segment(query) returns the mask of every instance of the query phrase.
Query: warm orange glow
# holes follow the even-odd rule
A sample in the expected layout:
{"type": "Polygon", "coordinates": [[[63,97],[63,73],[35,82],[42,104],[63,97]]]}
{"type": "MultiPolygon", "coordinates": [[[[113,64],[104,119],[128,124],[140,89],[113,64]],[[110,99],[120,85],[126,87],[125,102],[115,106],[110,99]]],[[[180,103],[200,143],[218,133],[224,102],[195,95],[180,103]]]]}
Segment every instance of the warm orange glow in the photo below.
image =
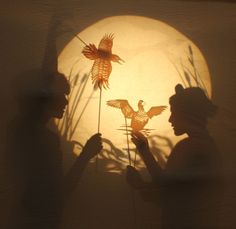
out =
{"type": "Polygon", "coordinates": [[[110,62],[114,62],[121,63],[122,59],[119,56],[112,53],[113,39],[113,34],[109,34],[109,35],[105,34],[97,47],[93,44],[86,45],[82,51],[85,57],[91,60],[93,60],[93,66],[92,66],[90,75],[92,80],[92,83],[96,85],[101,89],[102,87],[106,89],[107,88],[109,88],[109,77],[111,73],[112,69],[112,63],[110,62]]]}
{"type": "MultiPolygon", "coordinates": [[[[88,43],[93,43],[97,46],[105,33],[114,33],[114,39],[113,52],[119,54],[125,62],[121,65],[117,64],[113,64],[109,80],[109,90],[103,90],[102,101],[101,124],[101,132],[104,138],[109,139],[115,146],[126,154],[125,149],[127,146],[126,138],[123,131],[118,130],[125,122],[123,115],[105,104],[107,100],[126,99],[135,110],[137,110],[137,104],[140,99],[145,102],[144,110],[149,110],[150,106],[169,105],[168,100],[171,95],[174,94],[174,88],[177,83],[181,83],[186,86],[198,84],[205,88],[209,96],[211,95],[211,81],[206,63],[199,49],[185,36],[171,27],[159,21],[143,17],[131,16],[118,16],[104,19],[90,26],[78,34],[82,39],[88,43]]],[[[67,130],[69,139],[78,141],[84,143],[88,137],[97,132],[99,90],[95,91],[90,78],[86,83],[86,78],[83,78],[84,74],[88,74],[92,66],[91,60],[86,59],[81,52],[85,45],[75,38],[64,48],[59,57],[59,71],[62,72],[71,79],[73,88],[70,100],[68,113],[75,109],[75,114],[69,123],[72,127],[67,130]],[[83,89],[83,92],[77,105],[73,107],[72,103],[76,98],[76,94],[83,89]],[[75,77],[78,73],[80,78],[75,77]],[[73,133],[73,126],[75,129],[73,133]]],[[[170,150],[169,140],[174,144],[179,138],[175,137],[172,129],[168,121],[170,113],[168,108],[160,116],[150,119],[145,128],[153,129],[150,134],[152,143],[157,145],[164,154],[169,154],[170,150]]]]}

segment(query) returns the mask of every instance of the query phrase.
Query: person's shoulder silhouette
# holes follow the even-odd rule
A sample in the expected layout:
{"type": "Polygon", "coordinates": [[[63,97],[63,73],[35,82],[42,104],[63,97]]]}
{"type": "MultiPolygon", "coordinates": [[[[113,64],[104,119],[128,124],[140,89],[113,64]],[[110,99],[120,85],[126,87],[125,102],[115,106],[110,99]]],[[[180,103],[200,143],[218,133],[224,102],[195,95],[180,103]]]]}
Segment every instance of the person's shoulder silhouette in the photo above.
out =
{"type": "Polygon", "coordinates": [[[77,185],[89,160],[101,151],[102,147],[102,141],[100,132],[91,136],[84,146],[79,156],[76,158],[74,163],[67,173],[63,176],[62,159],[62,154],[59,136],[48,127],[49,121],[53,118],[62,119],[67,103],[67,96],[70,91],[70,87],[65,76],[56,71],[34,70],[19,76],[16,84],[17,98],[19,106],[19,110],[18,114],[9,126],[8,131],[8,146],[7,155],[12,166],[13,178],[16,182],[15,189],[18,195],[16,206],[16,213],[12,222],[17,229],[46,228],[57,229],[60,225],[63,208],[66,201],[77,185]]]}
{"type": "MultiPolygon", "coordinates": [[[[171,115],[169,121],[172,125],[175,135],[187,134],[189,136],[187,138],[179,142],[175,147],[171,155],[167,164],[167,167],[172,167],[171,164],[174,164],[175,160],[178,164],[182,159],[185,165],[192,166],[209,166],[213,166],[213,162],[216,163],[216,161],[220,162],[220,156],[216,146],[214,142],[210,136],[207,130],[207,126],[208,118],[213,116],[216,112],[217,108],[207,97],[201,88],[197,87],[188,88],[184,89],[181,85],[176,85],[176,94],[171,97],[170,96],[171,115]]],[[[215,164],[218,169],[219,164],[215,164]]]]}
{"type": "Polygon", "coordinates": [[[157,163],[149,148],[147,139],[140,133],[134,133],[132,140],[136,146],[152,178],[152,184],[148,185],[143,182],[138,172],[135,168],[129,167],[127,173],[128,182],[134,187],[140,189],[141,192],[145,191],[146,196],[149,192],[151,196],[155,191],[157,197],[148,199],[161,205],[162,217],[162,228],[167,229],[189,228],[193,229],[210,228],[218,228],[219,211],[222,195],[222,184],[221,159],[220,154],[216,146],[207,129],[208,118],[212,117],[216,112],[216,107],[206,95],[202,89],[198,87],[193,87],[184,89],[181,85],[176,85],[175,90],[175,94],[169,98],[171,114],[169,120],[177,137],[186,133],[187,137],[177,143],[169,155],[166,165],[164,169],[157,163]]]}
{"type": "Polygon", "coordinates": [[[222,182],[221,177],[221,157],[216,145],[208,132],[207,127],[208,118],[213,116],[216,112],[216,107],[205,94],[201,88],[197,87],[188,88],[184,89],[180,84],[175,87],[176,94],[170,97],[170,101],[171,115],[169,119],[174,131],[175,135],[187,134],[187,137],[176,144],[169,157],[163,176],[165,187],[163,193],[163,216],[167,228],[174,228],[173,223],[183,227],[187,226],[190,228],[217,228],[218,211],[222,194],[221,189],[222,182]],[[168,223],[172,219],[172,223],[168,223]]]}
{"type": "Polygon", "coordinates": [[[18,223],[18,228],[29,228],[38,224],[41,228],[51,225],[54,229],[59,222],[61,212],[62,196],[62,153],[60,149],[60,143],[58,135],[54,133],[47,127],[48,121],[52,118],[62,118],[67,101],[66,96],[69,92],[69,85],[63,75],[58,73],[51,75],[47,74],[41,70],[32,70],[18,76],[16,87],[16,94],[19,106],[18,114],[8,127],[8,158],[10,159],[14,176],[17,182],[16,191],[21,192],[19,195],[18,205],[22,214],[18,223]],[[37,215],[34,214],[37,210],[37,215]],[[47,217],[52,214],[52,217],[47,217]]]}

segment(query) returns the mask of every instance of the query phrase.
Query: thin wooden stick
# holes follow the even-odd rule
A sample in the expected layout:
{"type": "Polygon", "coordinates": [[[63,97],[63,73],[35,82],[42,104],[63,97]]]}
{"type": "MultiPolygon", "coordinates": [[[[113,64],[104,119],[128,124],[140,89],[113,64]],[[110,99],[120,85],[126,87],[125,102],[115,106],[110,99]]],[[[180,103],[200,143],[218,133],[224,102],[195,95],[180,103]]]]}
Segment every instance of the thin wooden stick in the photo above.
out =
{"type": "Polygon", "coordinates": [[[127,149],[128,153],[129,165],[131,165],[131,158],[129,144],[128,132],[127,123],[127,119],[125,116],[125,123],[126,129],[127,143],[127,149]]]}
{"type": "MultiPolygon", "coordinates": [[[[100,89],[99,104],[98,120],[98,134],[100,131],[100,124],[101,112],[101,108],[102,92],[102,86],[100,89]]],[[[72,32],[76,38],[80,41],[86,46],[89,45],[84,41],[79,37],[79,36],[72,32]]],[[[96,171],[98,171],[98,154],[96,157],[96,171]]],[[[92,70],[91,69],[89,74],[88,76],[89,78],[89,75],[90,75],[92,70]]],[[[87,82],[88,81],[86,81],[85,86],[87,82]]]]}
{"type": "MultiPolygon", "coordinates": [[[[137,212],[136,208],[135,193],[133,188],[131,186],[131,194],[132,202],[133,218],[133,228],[137,228],[137,212]]],[[[128,154],[129,164],[131,167],[131,157],[129,143],[128,132],[127,119],[124,115],[125,121],[126,130],[127,142],[127,150],[128,154]]]]}
{"type": "Polygon", "coordinates": [[[102,86],[100,89],[99,105],[99,109],[98,118],[98,134],[100,131],[100,125],[101,111],[101,107],[102,93],[102,86]]]}
{"type": "Polygon", "coordinates": [[[136,147],[135,154],[133,163],[134,169],[136,165],[137,155],[137,149],[136,147]]]}
{"type": "Polygon", "coordinates": [[[86,46],[87,46],[87,43],[80,38],[79,36],[72,32],[73,35],[86,46]]]}
{"type": "MultiPolygon", "coordinates": [[[[129,187],[131,188],[131,199],[132,203],[133,219],[133,228],[137,228],[137,211],[136,206],[135,193],[133,187],[129,187]]],[[[131,165],[131,157],[129,143],[128,132],[127,119],[125,116],[126,135],[127,137],[127,147],[129,162],[130,167],[131,165]]],[[[134,166],[135,164],[136,158],[136,154],[135,156],[135,157],[134,166]]]]}
{"type": "MultiPolygon", "coordinates": [[[[98,120],[98,133],[100,133],[100,126],[101,112],[101,107],[102,93],[102,86],[100,89],[99,104],[98,120]]],[[[98,172],[98,158],[99,160],[98,155],[97,153],[96,160],[96,172],[98,172]]]]}

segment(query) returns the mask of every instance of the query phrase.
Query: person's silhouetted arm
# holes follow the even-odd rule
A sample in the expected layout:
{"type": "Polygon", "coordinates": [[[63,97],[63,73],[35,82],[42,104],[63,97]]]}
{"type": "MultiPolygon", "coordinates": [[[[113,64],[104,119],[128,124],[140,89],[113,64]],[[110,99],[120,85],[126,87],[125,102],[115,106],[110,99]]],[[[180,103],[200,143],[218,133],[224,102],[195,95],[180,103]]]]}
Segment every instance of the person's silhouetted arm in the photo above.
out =
{"type": "Polygon", "coordinates": [[[162,171],[161,167],[159,166],[151,152],[150,153],[148,142],[144,135],[139,132],[136,132],[132,134],[132,140],[135,145],[136,145],[137,149],[141,156],[152,178],[154,182],[158,181],[161,175],[162,171]]]}
{"type": "Polygon", "coordinates": [[[84,170],[90,159],[92,158],[99,153],[102,149],[102,143],[101,134],[97,134],[93,135],[86,143],[81,153],[77,158],[75,162],[72,167],[66,175],[65,177],[64,184],[64,199],[66,199],[71,192],[75,189],[77,185],[80,180],[84,170]]]}
{"type": "Polygon", "coordinates": [[[159,198],[158,199],[159,195],[157,195],[159,187],[156,183],[150,182],[145,182],[142,178],[142,177],[138,170],[131,166],[127,166],[126,179],[129,185],[136,190],[138,190],[143,200],[149,202],[158,202],[159,198]]]}

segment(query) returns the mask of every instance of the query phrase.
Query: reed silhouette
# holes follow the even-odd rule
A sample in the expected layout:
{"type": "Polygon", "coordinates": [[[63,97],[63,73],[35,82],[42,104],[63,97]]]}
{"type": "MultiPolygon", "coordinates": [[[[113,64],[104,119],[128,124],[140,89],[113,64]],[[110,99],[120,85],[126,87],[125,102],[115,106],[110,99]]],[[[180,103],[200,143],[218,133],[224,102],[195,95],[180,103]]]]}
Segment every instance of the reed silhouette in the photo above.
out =
{"type": "Polygon", "coordinates": [[[188,48],[187,56],[188,64],[186,62],[185,65],[180,57],[179,64],[178,64],[175,62],[174,62],[169,58],[170,61],[173,65],[179,76],[181,81],[185,87],[198,87],[202,89],[206,95],[208,97],[209,97],[209,93],[207,90],[207,88],[201,76],[198,71],[197,67],[195,63],[194,53],[191,45],[189,45],[188,48]],[[179,66],[180,64],[180,68],[179,66]]]}

